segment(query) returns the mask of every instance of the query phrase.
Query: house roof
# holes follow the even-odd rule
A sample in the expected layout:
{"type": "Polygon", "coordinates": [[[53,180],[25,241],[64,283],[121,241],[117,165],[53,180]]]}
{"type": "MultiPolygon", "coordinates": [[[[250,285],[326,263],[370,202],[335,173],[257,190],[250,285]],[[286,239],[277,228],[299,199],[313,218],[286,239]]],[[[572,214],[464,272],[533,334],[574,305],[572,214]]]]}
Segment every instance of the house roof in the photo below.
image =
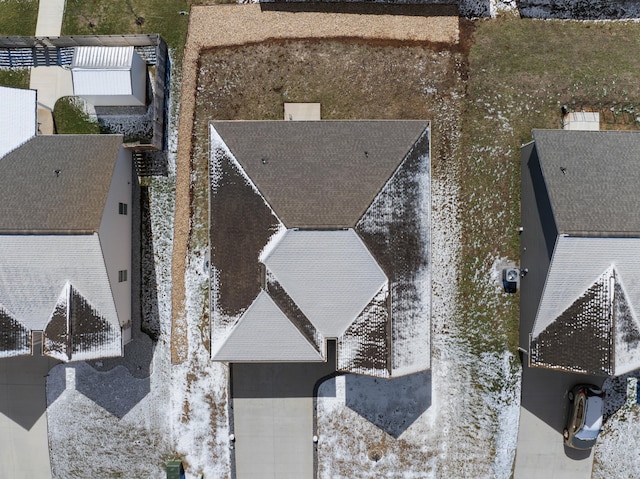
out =
{"type": "Polygon", "coordinates": [[[90,233],[98,231],[117,158],[122,142],[122,135],[44,135],[35,137],[0,159],[0,234],[23,234],[34,233],[43,234],[90,233]]]}
{"type": "Polygon", "coordinates": [[[97,234],[91,235],[0,235],[0,305],[19,323],[29,330],[44,330],[63,291],[70,285],[98,312],[97,314],[119,331],[120,327],[106,270],[99,238],[97,234]]]}
{"type": "Polygon", "coordinates": [[[354,231],[354,229],[334,231],[316,231],[290,230],[283,236],[276,237],[277,243],[263,261],[266,266],[309,320],[324,337],[340,337],[387,281],[385,274],[354,231]]]}
{"type": "Polygon", "coordinates": [[[640,196],[638,192],[638,174],[640,170],[640,132],[616,131],[533,130],[533,136],[558,231],[562,234],[610,236],[631,236],[640,234],[640,196]]]}
{"type": "Polygon", "coordinates": [[[322,355],[305,337],[278,307],[265,291],[261,291],[253,303],[242,316],[229,335],[213,356],[214,360],[239,362],[246,361],[279,361],[323,361],[322,355]]]}
{"type": "Polygon", "coordinates": [[[338,364],[343,370],[382,376],[412,373],[429,367],[430,349],[430,133],[428,121],[326,121],[210,122],[210,162],[212,326],[214,333],[213,358],[225,361],[261,361],[257,355],[290,358],[287,351],[263,351],[267,344],[254,334],[252,341],[230,341],[243,323],[249,335],[246,318],[236,322],[256,296],[266,294],[295,328],[323,354],[326,337],[338,337],[338,364]],[[225,348],[224,357],[217,353],[225,348]]]}
{"type": "Polygon", "coordinates": [[[212,125],[238,162],[287,228],[343,228],[354,227],[378,193],[429,125],[429,121],[413,120],[375,121],[297,121],[213,121],[212,125]]]}
{"type": "Polygon", "coordinates": [[[640,367],[640,327],[638,320],[640,303],[640,238],[574,237],[562,235],[558,237],[532,333],[532,362],[541,365],[582,372],[618,375],[640,367]]]}
{"type": "Polygon", "coordinates": [[[35,136],[37,132],[36,97],[36,91],[23,89],[11,88],[0,86],[0,158],[26,141],[35,136]]]}

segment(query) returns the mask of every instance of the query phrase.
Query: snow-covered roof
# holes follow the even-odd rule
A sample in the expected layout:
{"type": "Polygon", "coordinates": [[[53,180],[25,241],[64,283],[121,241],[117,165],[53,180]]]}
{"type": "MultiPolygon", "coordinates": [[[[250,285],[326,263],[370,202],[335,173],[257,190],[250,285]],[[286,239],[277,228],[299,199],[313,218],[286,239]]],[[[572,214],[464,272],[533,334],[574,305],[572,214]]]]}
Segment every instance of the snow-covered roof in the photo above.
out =
{"type": "Polygon", "coordinates": [[[532,333],[532,361],[538,364],[583,372],[613,374],[618,375],[640,367],[640,325],[637,320],[640,306],[640,238],[573,237],[562,235],[558,237],[532,333]]]}
{"type": "MultiPolygon", "coordinates": [[[[245,355],[250,343],[236,342],[236,352],[223,359],[217,352],[244,321],[237,321],[264,290],[285,316],[322,355],[326,338],[338,338],[338,364],[341,369],[384,377],[421,371],[430,367],[431,276],[430,271],[430,129],[427,121],[331,121],[309,122],[262,121],[256,122],[212,122],[210,131],[210,225],[213,358],[232,362],[245,355]]],[[[258,351],[265,345],[254,343],[258,351]]]]}
{"type": "Polygon", "coordinates": [[[0,303],[12,316],[29,330],[44,330],[63,291],[69,283],[94,307],[104,319],[119,330],[120,328],[102,253],[100,242],[97,234],[91,235],[0,235],[0,303]]]}
{"type": "Polygon", "coordinates": [[[36,90],[19,89],[0,86],[0,158],[31,138],[37,134],[37,123],[36,90]]]}
{"type": "Polygon", "coordinates": [[[324,337],[339,337],[362,311],[385,283],[388,279],[353,229],[339,231],[311,231],[297,230],[289,231],[283,236],[264,260],[265,265],[273,274],[306,316],[324,337]]]}
{"type": "Polygon", "coordinates": [[[278,307],[265,291],[262,291],[240,319],[226,340],[213,356],[214,360],[240,362],[245,361],[323,361],[323,357],[278,307]]]}

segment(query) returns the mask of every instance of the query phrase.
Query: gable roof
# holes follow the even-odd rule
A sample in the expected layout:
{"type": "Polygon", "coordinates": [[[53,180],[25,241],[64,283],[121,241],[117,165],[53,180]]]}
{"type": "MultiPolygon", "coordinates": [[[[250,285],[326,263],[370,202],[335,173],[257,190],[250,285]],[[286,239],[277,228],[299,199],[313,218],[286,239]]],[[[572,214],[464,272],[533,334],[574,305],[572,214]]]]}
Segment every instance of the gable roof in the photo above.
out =
{"type": "Polygon", "coordinates": [[[618,131],[591,131],[533,130],[533,136],[554,216],[559,233],[579,235],[618,236],[640,235],[640,196],[638,192],[638,174],[640,170],[640,132],[618,131]]]}
{"type": "Polygon", "coordinates": [[[287,318],[265,291],[261,291],[255,300],[239,320],[228,337],[213,356],[214,360],[239,362],[246,361],[272,361],[276,362],[291,361],[323,361],[322,355],[287,318]]]}
{"type": "Polygon", "coordinates": [[[605,238],[560,236],[557,241],[532,333],[532,363],[545,366],[597,374],[620,374],[640,367],[640,325],[637,320],[640,309],[640,238],[605,238]]]}
{"type": "Polygon", "coordinates": [[[23,89],[11,88],[0,86],[0,159],[8,153],[32,137],[36,135],[37,131],[37,120],[36,91],[23,89]]]}
{"type": "Polygon", "coordinates": [[[343,228],[354,227],[383,186],[428,127],[429,121],[409,120],[329,121],[215,121],[211,123],[226,145],[277,215],[288,228],[343,228]]]}
{"type": "Polygon", "coordinates": [[[13,318],[29,330],[44,330],[61,293],[69,283],[87,299],[105,320],[119,330],[119,323],[104,262],[99,237],[95,235],[0,235],[0,302],[13,318]]]}
{"type": "Polygon", "coordinates": [[[98,231],[117,158],[122,142],[122,135],[44,135],[35,137],[0,159],[0,234],[92,233],[98,231]]]}

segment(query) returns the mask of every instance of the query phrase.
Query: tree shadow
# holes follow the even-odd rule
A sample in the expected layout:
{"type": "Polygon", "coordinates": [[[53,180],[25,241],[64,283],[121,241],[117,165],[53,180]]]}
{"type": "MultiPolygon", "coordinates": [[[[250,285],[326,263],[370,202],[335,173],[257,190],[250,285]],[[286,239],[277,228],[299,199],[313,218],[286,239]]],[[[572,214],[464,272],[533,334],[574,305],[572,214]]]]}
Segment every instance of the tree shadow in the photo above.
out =
{"type": "MultiPolygon", "coordinates": [[[[350,374],[345,376],[345,402],[348,407],[395,438],[399,437],[407,428],[431,406],[431,396],[432,392],[431,371],[425,371],[392,379],[377,378],[350,374]]],[[[323,390],[325,394],[329,391],[323,390]]]]}

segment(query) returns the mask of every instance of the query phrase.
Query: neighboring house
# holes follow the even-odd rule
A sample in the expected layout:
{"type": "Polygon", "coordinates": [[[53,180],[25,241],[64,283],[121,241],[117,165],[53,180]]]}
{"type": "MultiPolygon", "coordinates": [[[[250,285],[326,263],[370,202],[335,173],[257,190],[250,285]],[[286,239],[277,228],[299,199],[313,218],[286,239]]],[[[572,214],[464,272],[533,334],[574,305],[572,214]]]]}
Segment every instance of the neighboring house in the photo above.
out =
{"type": "Polygon", "coordinates": [[[0,86],[0,158],[37,134],[37,117],[36,94],[35,90],[12,88],[0,86]]]}
{"type": "Polygon", "coordinates": [[[122,147],[122,135],[49,135],[35,136],[0,159],[0,357],[33,354],[42,340],[43,354],[65,361],[94,359],[123,355],[123,344],[131,340],[131,225],[132,171],[131,154],[122,147]]]}
{"type": "Polygon", "coordinates": [[[386,377],[424,370],[430,367],[430,133],[428,121],[215,121],[211,123],[210,207],[212,359],[231,362],[274,362],[327,361],[327,340],[337,343],[337,369],[386,377]]]}
{"type": "Polygon", "coordinates": [[[147,68],[145,61],[136,53],[133,46],[111,47],[91,46],[75,47],[71,69],[74,95],[83,97],[86,101],[95,106],[144,106],[146,102],[147,68]]]}
{"type": "Polygon", "coordinates": [[[530,365],[595,375],[620,375],[640,367],[640,327],[637,320],[640,308],[640,193],[637,182],[640,177],[640,132],[618,131],[589,131],[533,130],[533,141],[522,148],[522,211],[521,266],[526,274],[521,281],[521,347],[528,351],[530,365]]]}

